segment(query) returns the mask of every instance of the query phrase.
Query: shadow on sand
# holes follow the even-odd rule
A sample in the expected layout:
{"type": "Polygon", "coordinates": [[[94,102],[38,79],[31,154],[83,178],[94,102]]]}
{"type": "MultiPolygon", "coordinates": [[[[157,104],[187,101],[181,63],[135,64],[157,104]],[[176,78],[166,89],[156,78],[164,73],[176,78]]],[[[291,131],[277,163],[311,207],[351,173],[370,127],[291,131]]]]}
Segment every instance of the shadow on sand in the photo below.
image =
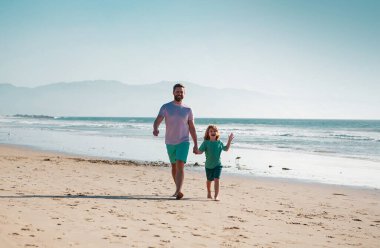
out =
{"type": "MultiPolygon", "coordinates": [[[[0,196],[0,199],[16,199],[37,198],[41,198],[64,199],[97,199],[120,200],[141,200],[164,201],[169,201],[173,200],[176,201],[175,197],[164,196],[152,195],[127,195],[123,196],[101,195],[87,195],[81,194],[73,195],[69,194],[63,195],[23,195],[19,194],[21,195],[6,195],[0,196]]],[[[193,198],[187,198],[185,197],[180,200],[191,201],[207,201],[207,199],[193,198]]]]}

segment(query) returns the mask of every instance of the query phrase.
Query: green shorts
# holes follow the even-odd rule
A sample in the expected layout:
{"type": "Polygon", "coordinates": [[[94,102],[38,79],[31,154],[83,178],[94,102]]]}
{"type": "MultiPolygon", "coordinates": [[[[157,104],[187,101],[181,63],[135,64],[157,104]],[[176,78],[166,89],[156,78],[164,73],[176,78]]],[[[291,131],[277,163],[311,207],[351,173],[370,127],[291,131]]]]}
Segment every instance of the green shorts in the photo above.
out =
{"type": "Polygon", "coordinates": [[[206,176],[208,181],[213,181],[215,179],[219,179],[221,175],[222,167],[223,166],[216,166],[215,168],[211,169],[205,168],[206,172],[206,176]]]}
{"type": "Polygon", "coordinates": [[[184,161],[182,162],[186,163],[190,145],[190,142],[184,142],[174,145],[166,144],[167,151],[170,161],[171,164],[175,164],[177,160],[184,161]]]}

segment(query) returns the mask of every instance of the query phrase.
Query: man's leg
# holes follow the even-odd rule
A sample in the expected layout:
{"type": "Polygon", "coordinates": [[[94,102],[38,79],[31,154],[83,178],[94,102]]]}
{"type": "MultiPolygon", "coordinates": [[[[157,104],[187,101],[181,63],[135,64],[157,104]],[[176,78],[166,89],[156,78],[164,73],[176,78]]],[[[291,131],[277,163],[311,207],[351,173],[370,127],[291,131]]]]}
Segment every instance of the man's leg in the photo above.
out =
{"type": "Polygon", "coordinates": [[[171,166],[171,170],[172,176],[174,183],[176,182],[175,177],[176,179],[176,163],[172,163],[171,166]]]}
{"type": "Polygon", "coordinates": [[[183,142],[177,145],[176,156],[176,175],[175,179],[176,185],[176,199],[180,199],[183,197],[183,193],[181,192],[182,186],[184,179],[184,166],[186,162],[188,154],[190,143],[188,142],[183,142]]]}
{"type": "Polygon", "coordinates": [[[184,162],[180,160],[177,160],[176,163],[176,175],[175,179],[176,187],[176,191],[177,199],[181,199],[183,196],[182,191],[181,193],[182,186],[184,179],[184,162]]]}
{"type": "MultiPolygon", "coordinates": [[[[171,174],[174,182],[176,185],[176,179],[175,181],[176,175],[176,146],[174,145],[168,145],[168,144],[166,145],[167,151],[171,165],[171,174]]],[[[176,193],[174,193],[173,196],[174,198],[176,195],[176,193]]]]}
{"type": "MultiPolygon", "coordinates": [[[[176,167],[176,163],[172,163],[171,166],[171,172],[173,180],[176,186],[176,170],[177,172],[176,167]]],[[[177,195],[176,191],[172,196],[172,197],[176,197],[177,195]]]]}

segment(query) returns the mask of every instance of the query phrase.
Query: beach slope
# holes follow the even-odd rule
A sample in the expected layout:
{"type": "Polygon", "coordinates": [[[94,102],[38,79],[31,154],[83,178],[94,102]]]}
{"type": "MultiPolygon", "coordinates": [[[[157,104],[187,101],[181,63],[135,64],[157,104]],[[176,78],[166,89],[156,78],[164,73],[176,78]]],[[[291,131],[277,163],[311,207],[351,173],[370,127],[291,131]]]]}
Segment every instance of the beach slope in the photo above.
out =
{"type": "Polygon", "coordinates": [[[247,178],[222,175],[220,196],[221,202],[206,199],[205,175],[187,168],[183,191],[185,195],[183,200],[178,201],[169,196],[175,191],[169,168],[136,164],[132,162],[125,162],[118,164],[108,161],[29,150],[16,147],[0,145],[0,242],[3,247],[173,247],[246,247],[250,246],[269,247],[378,247],[380,238],[380,191],[375,189],[365,189],[254,178],[247,178]]]}

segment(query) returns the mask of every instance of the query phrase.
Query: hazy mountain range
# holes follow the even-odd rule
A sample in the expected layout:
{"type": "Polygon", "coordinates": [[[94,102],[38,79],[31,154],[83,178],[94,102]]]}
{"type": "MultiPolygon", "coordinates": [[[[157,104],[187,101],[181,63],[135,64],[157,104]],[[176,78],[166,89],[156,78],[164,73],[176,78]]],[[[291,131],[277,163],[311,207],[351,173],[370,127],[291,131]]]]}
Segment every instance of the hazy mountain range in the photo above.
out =
{"type": "MultiPolygon", "coordinates": [[[[116,116],[151,117],[156,116],[161,105],[172,100],[172,87],[176,82],[164,82],[142,85],[130,85],[115,81],[97,80],[99,81],[87,81],[63,83],[55,83],[32,88],[18,87],[8,84],[0,84],[0,115],[28,114],[33,115],[69,116],[116,116]]],[[[376,108],[365,103],[355,103],[351,101],[344,102],[332,99],[307,99],[270,95],[257,92],[239,89],[221,89],[206,87],[191,83],[184,83],[186,87],[186,94],[184,103],[192,107],[196,117],[234,117],[257,118],[355,118],[374,119],[380,115],[373,116],[380,111],[376,108]],[[352,114],[352,108],[357,109],[357,116],[349,116],[344,112],[349,107],[352,114]]]]}

